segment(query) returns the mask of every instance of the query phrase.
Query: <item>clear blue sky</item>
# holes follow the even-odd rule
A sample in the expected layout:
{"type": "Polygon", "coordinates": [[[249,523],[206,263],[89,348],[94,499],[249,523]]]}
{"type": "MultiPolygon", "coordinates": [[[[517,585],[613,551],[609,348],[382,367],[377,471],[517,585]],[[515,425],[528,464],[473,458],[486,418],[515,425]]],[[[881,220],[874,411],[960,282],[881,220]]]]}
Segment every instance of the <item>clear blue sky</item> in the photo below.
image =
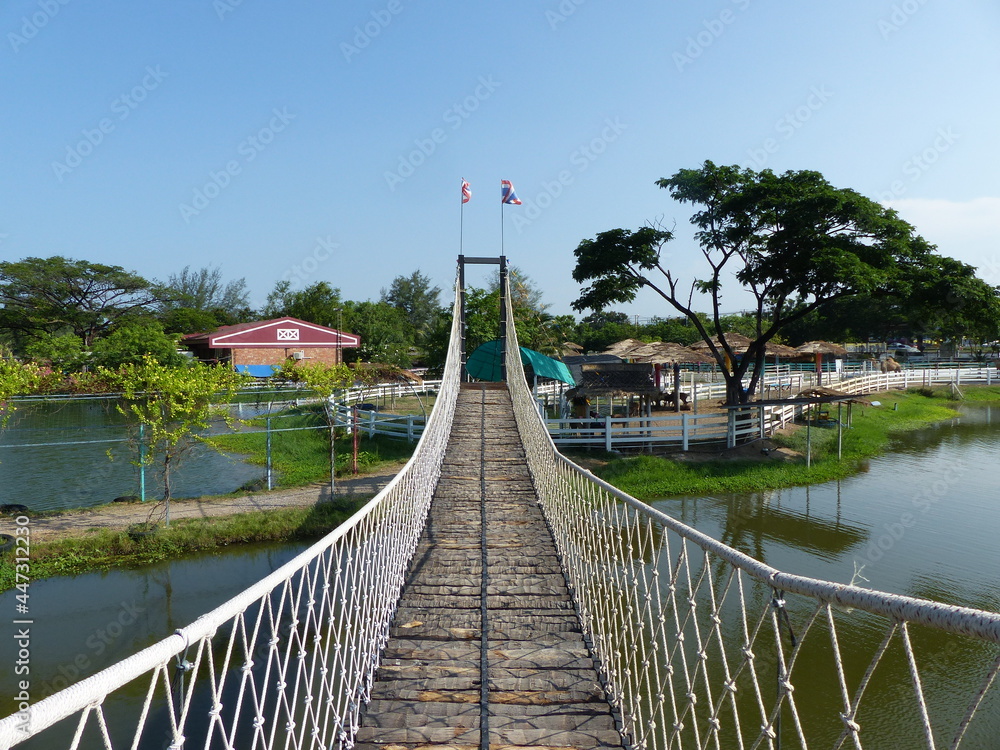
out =
{"type": "MultiPolygon", "coordinates": [[[[994,0],[845,0],[835,3],[722,0],[698,3],[590,0],[420,3],[413,0],[338,3],[307,0],[171,0],[167,2],[11,0],[0,7],[0,159],[0,258],[59,255],[119,265],[158,280],[189,266],[220,265],[226,278],[245,276],[257,305],[281,277],[299,286],[326,279],[350,299],[375,299],[394,277],[419,269],[445,290],[451,289],[459,250],[460,180],[469,179],[474,194],[464,213],[464,251],[471,256],[500,254],[499,181],[510,178],[525,205],[505,208],[505,254],[540,286],[553,313],[567,313],[579,289],[572,280],[573,250],[581,240],[613,227],[636,228],[658,217],[678,225],[668,262],[687,278],[701,269],[685,206],[676,205],[653,181],[709,160],[761,168],[820,170],[833,183],[889,201],[944,253],[977,265],[985,279],[1000,285],[1000,150],[999,145],[1000,7],[994,0]]],[[[643,297],[624,310],[644,316],[669,312],[655,297],[643,297]]],[[[735,310],[745,301],[735,292],[724,300],[735,310]]],[[[484,282],[487,269],[476,269],[469,282],[484,282]]]]}

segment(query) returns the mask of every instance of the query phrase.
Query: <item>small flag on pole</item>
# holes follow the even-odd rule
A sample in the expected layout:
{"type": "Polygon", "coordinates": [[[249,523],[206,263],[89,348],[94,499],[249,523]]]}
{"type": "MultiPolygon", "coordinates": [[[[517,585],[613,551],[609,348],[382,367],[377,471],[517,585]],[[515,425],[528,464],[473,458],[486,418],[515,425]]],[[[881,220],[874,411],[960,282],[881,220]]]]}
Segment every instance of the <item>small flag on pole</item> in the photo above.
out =
{"type": "Polygon", "coordinates": [[[462,204],[469,202],[471,198],[471,190],[470,183],[462,179],[462,204]]]}
{"type": "Polygon", "coordinates": [[[501,180],[502,200],[503,204],[521,205],[522,201],[517,197],[512,184],[509,180],[501,180]]]}

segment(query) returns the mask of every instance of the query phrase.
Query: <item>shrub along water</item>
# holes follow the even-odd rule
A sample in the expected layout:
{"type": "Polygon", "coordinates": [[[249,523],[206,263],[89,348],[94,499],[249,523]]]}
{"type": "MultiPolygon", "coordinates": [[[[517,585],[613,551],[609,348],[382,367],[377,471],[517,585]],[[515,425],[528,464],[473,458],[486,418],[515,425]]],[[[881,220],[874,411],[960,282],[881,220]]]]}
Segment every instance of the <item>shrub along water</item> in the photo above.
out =
{"type": "MultiPolygon", "coordinates": [[[[245,513],[213,518],[175,520],[169,528],[159,528],[149,535],[138,535],[125,530],[101,530],[83,537],[68,538],[60,541],[32,544],[31,575],[33,580],[60,575],[73,575],[89,571],[136,567],[199,552],[245,543],[278,541],[283,542],[318,539],[338,526],[366,502],[367,498],[353,498],[345,502],[319,504],[311,507],[300,507],[245,513]]],[[[5,553],[0,561],[0,592],[14,587],[15,581],[15,565],[11,553],[5,553]]]]}
{"type": "MultiPolygon", "coordinates": [[[[272,418],[272,467],[277,479],[274,487],[291,488],[329,480],[330,453],[329,436],[324,417],[316,408],[305,407],[281,418],[272,418]],[[277,431],[303,427],[314,428],[277,431]]],[[[381,466],[402,465],[412,454],[416,444],[377,435],[371,438],[363,437],[359,439],[359,472],[369,472],[381,466]]],[[[265,419],[255,419],[251,423],[253,431],[216,436],[207,441],[221,452],[243,454],[244,460],[257,465],[266,465],[266,434],[264,430],[265,419]]],[[[338,477],[349,471],[352,450],[351,437],[339,429],[336,438],[336,464],[338,477]]]]}
{"type": "MultiPolygon", "coordinates": [[[[702,461],[680,461],[647,455],[615,459],[596,471],[599,476],[625,492],[644,500],[683,495],[751,492],[817,483],[850,476],[863,468],[866,460],[891,448],[894,435],[959,415],[943,395],[929,396],[912,391],[874,394],[869,399],[881,402],[881,407],[853,406],[852,428],[843,430],[842,459],[837,460],[837,429],[813,428],[811,432],[812,459],[810,468],[805,466],[806,432],[804,427],[773,436],[772,443],[803,454],[801,461],[719,459],[702,461]]],[[[1000,388],[994,391],[982,400],[1000,399],[1000,388]]],[[[977,392],[977,388],[968,388],[966,394],[977,392]]]]}

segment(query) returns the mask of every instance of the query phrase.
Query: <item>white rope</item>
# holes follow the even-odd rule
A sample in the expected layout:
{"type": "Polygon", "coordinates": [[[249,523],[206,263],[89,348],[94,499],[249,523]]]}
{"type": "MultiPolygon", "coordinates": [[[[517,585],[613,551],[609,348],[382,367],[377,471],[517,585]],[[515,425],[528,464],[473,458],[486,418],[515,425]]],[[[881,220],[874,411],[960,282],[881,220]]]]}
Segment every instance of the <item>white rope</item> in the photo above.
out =
{"type": "MultiPolygon", "coordinates": [[[[526,386],[510,314],[508,320],[507,364],[512,401],[527,460],[583,625],[599,662],[608,692],[621,714],[626,733],[636,748],[777,748],[782,744],[798,747],[864,747],[865,729],[856,721],[874,677],[894,680],[893,691],[908,691],[914,709],[908,725],[897,728],[901,736],[920,736],[927,747],[935,747],[936,735],[954,736],[957,749],[1000,672],[1000,614],[943,604],[789,574],[755,560],[625,494],[558,454],[526,386]],[[986,657],[981,684],[969,687],[960,715],[954,715],[954,685],[928,685],[918,672],[916,650],[908,635],[911,625],[928,626],[949,638],[977,640],[986,657]],[[827,661],[831,688],[840,691],[833,717],[811,716],[794,689],[803,681],[815,693],[817,652],[827,661]],[[872,654],[842,652],[837,631],[875,628],[882,641],[872,654]],[[897,634],[908,669],[894,673],[884,657],[897,634]],[[771,606],[771,592],[783,592],[781,611],[771,606]],[[936,693],[949,711],[928,708],[936,693]],[[862,676],[852,687],[849,674],[862,676]],[[788,719],[779,731],[779,716],[788,719]]],[[[842,380],[837,387],[851,394],[906,386],[908,374],[875,374],[842,380]]],[[[883,746],[892,739],[871,735],[871,743],[883,746]]],[[[943,380],[950,376],[941,370],[928,379],[943,380]]],[[[776,413],[769,418],[776,422],[788,416],[776,413]]]]}

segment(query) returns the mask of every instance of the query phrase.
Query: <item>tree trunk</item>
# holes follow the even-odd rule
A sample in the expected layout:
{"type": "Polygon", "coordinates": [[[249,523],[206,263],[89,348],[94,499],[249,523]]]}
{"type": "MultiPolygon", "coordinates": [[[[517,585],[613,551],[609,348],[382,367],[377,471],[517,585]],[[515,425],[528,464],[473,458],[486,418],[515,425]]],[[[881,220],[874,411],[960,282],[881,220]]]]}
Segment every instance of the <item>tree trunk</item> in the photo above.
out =
{"type": "Polygon", "coordinates": [[[170,519],[170,507],[171,485],[170,481],[171,463],[171,455],[169,446],[165,448],[164,463],[164,492],[165,514],[165,526],[169,527],[170,519]]]}

